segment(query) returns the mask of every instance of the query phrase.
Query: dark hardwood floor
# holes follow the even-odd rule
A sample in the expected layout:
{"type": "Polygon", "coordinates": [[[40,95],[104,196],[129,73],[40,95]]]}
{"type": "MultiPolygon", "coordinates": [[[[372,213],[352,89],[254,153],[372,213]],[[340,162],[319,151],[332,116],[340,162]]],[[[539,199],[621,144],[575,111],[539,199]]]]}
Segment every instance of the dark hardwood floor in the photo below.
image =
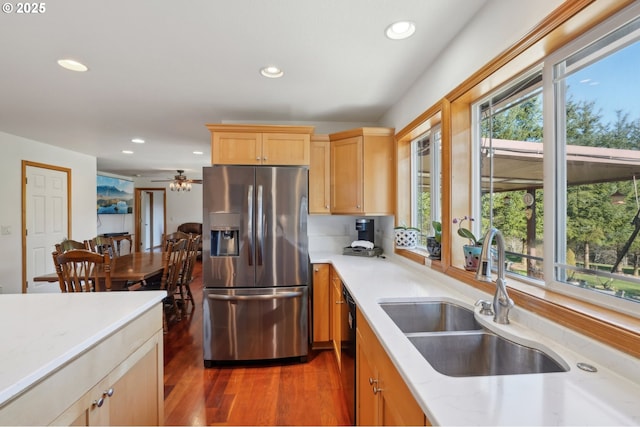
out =
{"type": "Polygon", "coordinates": [[[194,281],[191,286],[196,302],[194,311],[187,317],[177,322],[171,322],[169,331],[164,338],[165,425],[349,425],[349,418],[341,386],[338,367],[331,351],[310,351],[308,363],[299,363],[252,365],[228,367],[204,368],[202,344],[202,266],[198,261],[194,281]]]}

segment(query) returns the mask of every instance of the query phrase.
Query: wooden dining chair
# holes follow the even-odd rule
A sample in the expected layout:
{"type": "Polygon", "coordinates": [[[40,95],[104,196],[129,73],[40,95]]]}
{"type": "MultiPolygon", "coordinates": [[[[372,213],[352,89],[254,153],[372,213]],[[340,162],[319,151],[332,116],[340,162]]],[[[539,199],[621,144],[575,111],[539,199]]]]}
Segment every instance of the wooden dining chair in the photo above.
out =
{"type": "Polygon", "coordinates": [[[60,288],[62,293],[73,292],[110,291],[111,287],[110,264],[111,260],[108,254],[101,255],[85,249],[73,249],[63,253],[60,253],[56,251],[52,254],[59,281],[60,288]]]}
{"type": "Polygon", "coordinates": [[[99,254],[103,254],[108,253],[111,258],[114,258],[118,256],[118,252],[114,240],[110,237],[101,236],[97,236],[92,239],[84,242],[88,249],[99,254]]]}
{"type": "Polygon", "coordinates": [[[193,279],[193,272],[199,251],[201,235],[191,234],[187,244],[186,254],[184,258],[183,267],[178,280],[174,297],[178,298],[178,302],[181,302],[181,307],[184,313],[187,314],[189,302],[191,304],[191,310],[195,310],[195,305],[192,293],[190,288],[190,284],[193,279]]]}
{"type": "Polygon", "coordinates": [[[128,288],[133,291],[144,290],[167,290],[167,296],[163,301],[164,308],[163,313],[163,323],[165,334],[168,330],[168,320],[167,311],[174,314],[177,321],[181,321],[181,314],[176,302],[175,295],[176,289],[184,258],[186,254],[186,239],[181,239],[175,242],[169,241],[166,248],[163,252],[163,271],[159,281],[148,281],[142,286],[128,288]]]}
{"type": "Polygon", "coordinates": [[[86,245],[86,240],[85,242],[81,242],[69,239],[66,239],[61,242],[55,245],[55,250],[60,253],[66,252],[70,250],[79,249],[88,249],[86,245]]]}
{"type": "Polygon", "coordinates": [[[172,233],[163,235],[163,240],[164,246],[162,247],[166,250],[168,243],[172,242],[174,243],[178,241],[183,239],[187,242],[191,235],[183,232],[177,231],[172,233]]]}

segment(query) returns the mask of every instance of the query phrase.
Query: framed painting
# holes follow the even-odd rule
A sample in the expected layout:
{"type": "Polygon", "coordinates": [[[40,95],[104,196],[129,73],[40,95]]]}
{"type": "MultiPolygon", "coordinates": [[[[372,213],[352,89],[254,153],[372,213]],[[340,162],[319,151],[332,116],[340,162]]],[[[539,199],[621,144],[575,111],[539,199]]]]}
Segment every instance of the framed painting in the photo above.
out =
{"type": "Polygon", "coordinates": [[[126,180],[102,175],[97,175],[97,214],[130,214],[133,212],[134,188],[133,181],[126,180]]]}

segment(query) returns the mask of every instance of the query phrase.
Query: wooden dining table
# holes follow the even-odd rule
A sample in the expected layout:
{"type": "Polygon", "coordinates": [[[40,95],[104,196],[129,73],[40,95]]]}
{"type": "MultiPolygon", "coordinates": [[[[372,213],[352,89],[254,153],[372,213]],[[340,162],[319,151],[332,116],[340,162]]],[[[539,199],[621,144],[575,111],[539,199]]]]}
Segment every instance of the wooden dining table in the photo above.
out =
{"type": "MultiPolygon", "coordinates": [[[[146,281],[151,278],[162,273],[163,269],[163,253],[159,252],[135,252],[113,258],[111,261],[111,270],[112,290],[120,290],[125,289],[125,283],[146,281]]],[[[58,282],[58,277],[55,272],[34,277],[33,280],[37,282],[58,282]]],[[[101,270],[98,270],[98,278],[102,274],[101,270]]]]}

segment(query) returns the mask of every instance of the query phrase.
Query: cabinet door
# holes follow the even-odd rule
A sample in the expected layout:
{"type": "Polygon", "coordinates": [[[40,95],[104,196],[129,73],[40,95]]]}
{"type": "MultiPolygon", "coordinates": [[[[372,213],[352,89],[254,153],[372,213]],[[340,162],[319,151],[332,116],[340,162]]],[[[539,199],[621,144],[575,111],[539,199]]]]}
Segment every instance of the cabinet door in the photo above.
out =
{"type": "Polygon", "coordinates": [[[380,373],[380,386],[382,390],[379,394],[379,412],[381,425],[389,426],[412,425],[425,425],[425,417],[422,410],[413,397],[410,391],[386,354],[382,354],[378,367],[380,373]]]}
{"type": "Polygon", "coordinates": [[[306,134],[270,133],[264,133],[262,136],[262,164],[267,165],[301,165],[299,166],[309,165],[310,161],[310,135],[306,134]]]}
{"type": "Polygon", "coordinates": [[[261,164],[262,158],[262,134],[258,133],[244,132],[214,132],[212,135],[212,164],[252,165],[256,165],[261,164]]]}
{"type": "Polygon", "coordinates": [[[396,176],[394,162],[394,143],[393,136],[365,136],[363,147],[363,208],[365,213],[378,215],[385,214],[393,214],[395,203],[395,182],[396,176]]]}
{"type": "Polygon", "coordinates": [[[331,142],[331,213],[359,213],[363,212],[363,136],[357,136],[331,142]]]}
{"type": "Polygon", "coordinates": [[[313,303],[312,318],[312,344],[331,341],[330,318],[330,303],[331,299],[330,286],[330,264],[313,264],[313,294],[312,299],[313,303]]]}
{"type": "Polygon", "coordinates": [[[359,332],[356,341],[356,356],[357,360],[356,367],[356,425],[365,426],[369,426],[378,425],[378,396],[374,389],[377,385],[378,374],[369,358],[365,349],[365,345],[359,332]]]}
{"type": "Polygon", "coordinates": [[[357,315],[357,338],[356,342],[357,356],[356,368],[357,372],[357,425],[424,425],[429,422],[408,388],[365,319],[358,310],[357,315]]]}
{"type": "Polygon", "coordinates": [[[332,270],[332,282],[331,293],[333,306],[332,315],[332,342],[339,369],[341,365],[341,351],[342,329],[342,304],[344,304],[342,296],[342,283],[338,275],[333,272],[336,270],[332,270]]]}
{"type": "Polygon", "coordinates": [[[330,214],[330,183],[331,179],[330,172],[330,142],[328,140],[312,140],[310,154],[309,181],[309,213],[314,214],[330,214]]]}
{"type": "Polygon", "coordinates": [[[163,378],[159,378],[158,366],[160,362],[158,358],[159,348],[153,347],[130,367],[125,374],[115,381],[112,387],[113,393],[109,400],[109,425],[124,425],[147,426],[164,424],[164,420],[160,419],[163,409],[159,407],[161,401],[156,390],[163,390],[163,378]]]}

